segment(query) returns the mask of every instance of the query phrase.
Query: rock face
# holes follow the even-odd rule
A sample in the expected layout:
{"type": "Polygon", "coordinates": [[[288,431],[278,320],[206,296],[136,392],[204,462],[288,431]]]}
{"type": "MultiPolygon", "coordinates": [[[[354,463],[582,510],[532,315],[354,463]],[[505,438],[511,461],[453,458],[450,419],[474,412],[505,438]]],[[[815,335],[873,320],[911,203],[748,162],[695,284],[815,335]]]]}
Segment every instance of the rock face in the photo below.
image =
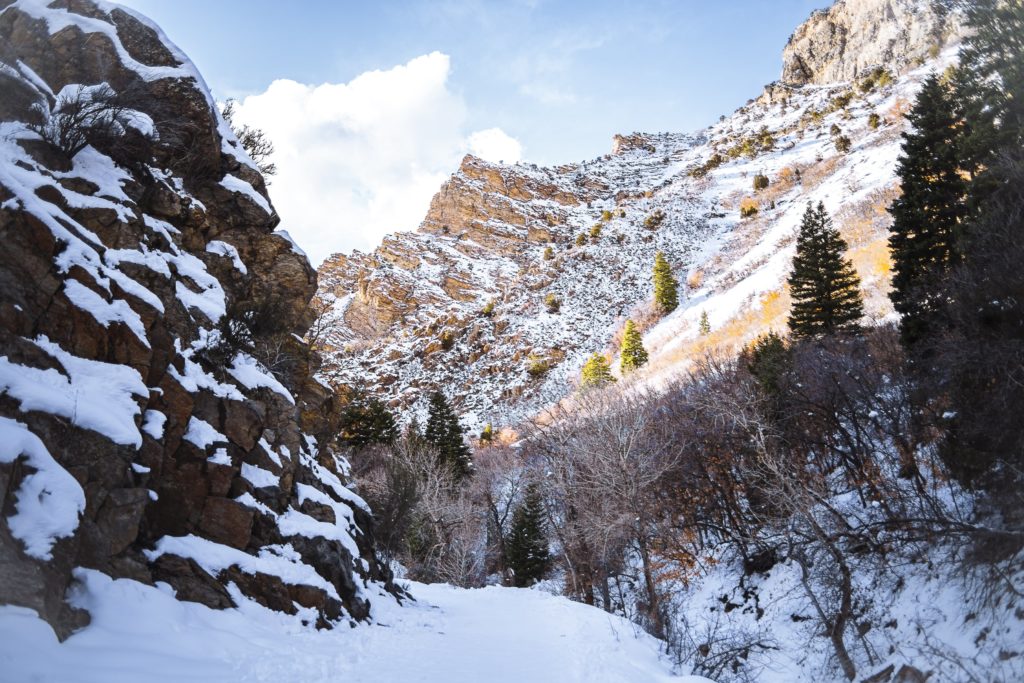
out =
{"type": "Polygon", "coordinates": [[[390,235],[373,254],[334,255],[319,268],[320,296],[327,309],[325,378],[343,384],[369,386],[398,409],[421,408],[426,395],[440,386],[456,400],[468,423],[501,422],[563,395],[575,376],[584,356],[607,345],[610,330],[648,296],[654,252],[661,250],[678,263],[696,250],[708,227],[706,210],[690,202],[655,197],[653,192],[673,164],[678,164],[698,140],[694,136],[634,134],[616,141],[616,153],[592,161],[551,168],[522,164],[504,166],[468,156],[436,195],[418,232],[390,235]],[[666,213],[662,224],[644,229],[645,218],[660,209],[666,213]],[[563,305],[559,312],[545,301],[551,296],[563,305]]]}
{"type": "Polygon", "coordinates": [[[280,232],[262,178],[225,124],[195,67],[157,28],[135,13],[82,0],[46,1],[0,2],[0,348],[0,602],[32,607],[63,637],[86,618],[63,602],[76,567],[96,568],[115,577],[170,583],[180,598],[225,608],[247,598],[290,613],[304,606],[318,627],[369,616],[370,598],[392,599],[390,574],[375,557],[370,511],[343,483],[347,465],[330,448],[336,415],[333,394],[312,378],[320,360],[301,339],[313,318],[309,305],[317,280],[304,255],[280,232]],[[331,520],[317,519],[303,512],[311,503],[332,511],[331,520]],[[75,120],[67,114],[74,107],[89,112],[75,120]]]}
{"type": "Polygon", "coordinates": [[[790,86],[831,83],[851,80],[879,66],[901,74],[908,66],[934,56],[934,50],[944,44],[959,28],[958,14],[950,11],[942,0],[838,0],[832,7],[816,12],[794,32],[783,52],[782,84],[790,86]]]}

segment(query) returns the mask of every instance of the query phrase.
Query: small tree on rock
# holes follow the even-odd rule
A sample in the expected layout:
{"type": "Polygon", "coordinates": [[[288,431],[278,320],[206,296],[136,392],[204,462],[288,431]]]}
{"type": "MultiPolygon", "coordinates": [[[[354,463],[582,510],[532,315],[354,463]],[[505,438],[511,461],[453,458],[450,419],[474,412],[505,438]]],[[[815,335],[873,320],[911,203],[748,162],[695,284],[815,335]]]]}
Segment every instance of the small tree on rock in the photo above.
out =
{"type": "Polygon", "coordinates": [[[678,305],[678,283],[672,274],[671,268],[663,253],[659,251],[655,256],[653,271],[654,295],[655,303],[663,315],[667,315],[676,309],[678,305]]]}
{"type": "Polygon", "coordinates": [[[630,372],[637,369],[648,362],[648,355],[642,344],[642,337],[632,320],[627,320],[625,326],[623,341],[621,349],[621,355],[620,368],[623,374],[630,372]]]}
{"type": "Polygon", "coordinates": [[[544,505],[537,485],[531,484],[527,489],[521,503],[514,513],[511,527],[506,545],[507,565],[512,572],[513,584],[519,587],[526,587],[542,579],[550,561],[544,505]]]}
{"type": "Polygon", "coordinates": [[[270,176],[276,174],[276,165],[270,161],[274,151],[274,146],[272,142],[263,130],[245,125],[237,125],[234,120],[236,100],[230,99],[224,103],[221,114],[231,128],[239,142],[264,176],[270,176]]]}
{"type": "Polygon", "coordinates": [[[858,329],[860,319],[864,316],[859,279],[850,261],[843,256],[848,247],[835,228],[823,205],[820,201],[816,209],[809,203],[803,217],[791,274],[788,281],[794,303],[787,322],[794,337],[809,337],[858,329]]]}

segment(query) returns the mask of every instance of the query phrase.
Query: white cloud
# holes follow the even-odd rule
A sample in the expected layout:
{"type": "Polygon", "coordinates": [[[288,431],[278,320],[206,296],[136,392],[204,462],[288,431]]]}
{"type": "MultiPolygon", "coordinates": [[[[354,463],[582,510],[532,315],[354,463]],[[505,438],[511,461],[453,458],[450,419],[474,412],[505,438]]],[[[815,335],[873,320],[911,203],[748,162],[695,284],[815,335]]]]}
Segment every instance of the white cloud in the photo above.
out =
{"type": "Polygon", "coordinates": [[[435,51],[388,70],[366,72],[344,84],[305,85],[291,80],[275,80],[264,93],[243,98],[237,105],[236,121],[263,129],[276,146],[272,160],[278,167],[268,190],[283,224],[316,265],[333,252],[357,250],[369,251],[378,245],[385,234],[418,227],[434,194],[457,166],[466,149],[489,159],[518,160],[521,145],[497,128],[465,135],[466,107],[461,97],[449,89],[450,57],[435,51]]]}
{"type": "Polygon", "coordinates": [[[510,136],[499,128],[491,128],[472,133],[467,140],[468,149],[471,154],[491,162],[515,163],[521,159],[522,147],[518,140],[510,136]]]}

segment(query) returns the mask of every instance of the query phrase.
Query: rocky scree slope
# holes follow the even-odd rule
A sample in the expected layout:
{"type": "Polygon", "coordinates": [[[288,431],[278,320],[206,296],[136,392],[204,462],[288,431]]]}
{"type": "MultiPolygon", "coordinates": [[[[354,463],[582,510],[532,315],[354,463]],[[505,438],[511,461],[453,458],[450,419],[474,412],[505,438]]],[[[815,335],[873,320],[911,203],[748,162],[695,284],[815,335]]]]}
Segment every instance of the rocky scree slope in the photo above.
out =
{"type": "Polygon", "coordinates": [[[659,382],[711,348],[734,348],[769,328],[782,329],[788,301],[784,283],[800,218],[807,201],[824,201],[849,241],[874,318],[889,316],[886,206],[897,191],[893,174],[905,113],[923,76],[953,60],[960,19],[928,0],[847,0],[810,16],[785,47],[782,80],[715,125],[691,135],[638,133],[615,137],[612,153],[594,160],[551,168],[491,163],[469,156],[438,192],[418,232],[392,234],[373,254],[334,255],[319,268],[327,381],[370,387],[397,408],[422,410],[424,396],[438,386],[453,396],[468,426],[512,423],[570,392],[585,357],[596,350],[615,354],[624,318],[638,320],[653,360],[640,375],[659,382]],[[657,250],[665,252],[680,283],[680,308],[659,322],[651,307],[651,267],[657,250]],[[714,333],[699,338],[698,321],[706,311],[714,333]],[[770,186],[754,191],[754,176],[765,175],[770,186]],[[741,202],[757,210],[742,218],[741,202]]]}
{"type": "Polygon", "coordinates": [[[300,337],[313,319],[308,304],[316,288],[315,274],[304,255],[280,232],[261,177],[219,114],[199,72],[156,26],[125,8],[89,0],[0,2],[0,346],[0,602],[32,607],[63,637],[87,618],[63,601],[80,567],[146,583],[165,582],[183,599],[226,608],[244,596],[321,626],[368,618],[371,599],[391,599],[390,573],[375,558],[369,510],[343,483],[347,465],[329,448],[336,408],[332,392],[311,377],[319,362],[300,337]],[[256,324],[269,305],[275,321],[273,337],[256,324]]]}

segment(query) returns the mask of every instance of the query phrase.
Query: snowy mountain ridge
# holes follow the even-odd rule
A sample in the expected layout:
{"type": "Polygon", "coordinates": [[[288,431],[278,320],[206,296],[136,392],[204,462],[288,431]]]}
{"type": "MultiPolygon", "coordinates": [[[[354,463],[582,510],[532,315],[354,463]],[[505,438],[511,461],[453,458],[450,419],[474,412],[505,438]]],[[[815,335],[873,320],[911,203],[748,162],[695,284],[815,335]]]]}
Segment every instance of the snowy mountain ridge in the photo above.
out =
{"type": "Polygon", "coordinates": [[[652,359],[643,374],[658,381],[685,367],[686,360],[713,349],[734,350],[768,328],[782,329],[787,302],[784,280],[800,215],[806,203],[823,201],[846,237],[866,291],[869,314],[880,319],[892,313],[887,298],[886,207],[896,191],[893,175],[906,110],[924,76],[954,61],[959,23],[936,2],[849,0],[815,14],[795,32],[785,50],[782,80],[730,116],[694,135],[636,133],[615,138],[612,154],[590,161],[551,168],[494,164],[468,156],[435,197],[418,232],[392,234],[373,254],[334,255],[319,268],[328,355],[323,374],[330,382],[369,387],[399,409],[421,409],[423,397],[438,386],[453,395],[467,425],[512,424],[571,391],[584,359],[596,350],[614,355],[626,317],[639,323],[652,359]],[[657,251],[665,253],[681,285],[680,308],[659,323],[651,308],[651,268],[657,251]],[[706,311],[713,334],[698,338],[698,321],[706,311]],[[753,189],[756,175],[767,176],[768,188],[753,189]],[[741,203],[756,210],[741,217],[741,203]]]}

